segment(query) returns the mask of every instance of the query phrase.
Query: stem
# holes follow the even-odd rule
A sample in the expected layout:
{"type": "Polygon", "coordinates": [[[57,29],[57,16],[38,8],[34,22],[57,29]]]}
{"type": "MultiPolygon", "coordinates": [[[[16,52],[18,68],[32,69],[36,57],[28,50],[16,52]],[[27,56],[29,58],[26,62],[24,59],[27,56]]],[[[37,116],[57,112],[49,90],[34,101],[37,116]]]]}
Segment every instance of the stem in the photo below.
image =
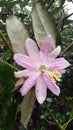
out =
{"type": "Polygon", "coordinates": [[[19,69],[12,65],[0,59],[0,62],[8,66],[17,71],[19,70],[19,69]]]}
{"type": "Polygon", "coordinates": [[[66,130],[66,129],[68,125],[72,120],[73,119],[69,119],[61,128],[63,129],[61,130],[66,130]]]}
{"type": "MultiPolygon", "coordinates": [[[[28,14],[20,13],[15,13],[13,14],[17,16],[21,16],[21,15],[26,17],[27,15],[28,14]]],[[[0,16],[5,16],[9,15],[9,12],[3,12],[5,13],[1,12],[0,11],[0,16]]]]}
{"type": "Polygon", "coordinates": [[[49,120],[45,117],[44,116],[44,120],[49,124],[55,125],[55,123],[50,121],[47,121],[49,120]]]}
{"type": "Polygon", "coordinates": [[[66,53],[65,52],[69,50],[69,49],[73,44],[72,42],[71,44],[69,44],[66,48],[60,55],[61,56],[62,56],[66,53]]]}
{"type": "Polygon", "coordinates": [[[51,1],[48,6],[47,9],[49,9],[54,2],[56,0],[51,0],[51,1]]]}
{"type": "Polygon", "coordinates": [[[61,126],[59,125],[55,117],[51,111],[50,112],[49,106],[48,108],[46,102],[45,104],[47,109],[55,123],[59,129],[60,130],[62,130],[61,126]]]}
{"type": "Polygon", "coordinates": [[[4,41],[8,47],[12,54],[14,54],[13,50],[5,37],[1,31],[0,29],[0,35],[1,37],[4,41]]]}

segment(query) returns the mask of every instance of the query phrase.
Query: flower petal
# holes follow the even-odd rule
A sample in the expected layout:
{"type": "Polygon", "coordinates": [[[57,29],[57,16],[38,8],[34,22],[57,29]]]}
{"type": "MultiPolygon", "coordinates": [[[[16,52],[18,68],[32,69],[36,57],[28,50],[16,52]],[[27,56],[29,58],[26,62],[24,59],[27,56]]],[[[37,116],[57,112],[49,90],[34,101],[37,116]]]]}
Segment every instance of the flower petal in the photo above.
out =
{"type": "Polygon", "coordinates": [[[42,64],[46,66],[46,64],[48,64],[47,60],[48,62],[48,57],[44,55],[42,51],[40,51],[40,55],[41,63],[42,64]]]}
{"type": "Polygon", "coordinates": [[[44,80],[48,89],[54,94],[58,96],[59,96],[60,92],[60,88],[56,85],[56,83],[52,81],[49,77],[50,76],[44,75],[44,80]]]}
{"type": "Polygon", "coordinates": [[[47,93],[47,89],[44,81],[43,80],[42,76],[41,75],[37,78],[36,82],[36,86],[35,91],[37,100],[41,105],[43,103],[46,98],[47,93]]]}
{"type": "Polygon", "coordinates": [[[40,63],[40,61],[39,50],[37,46],[37,45],[34,40],[33,40],[29,38],[26,40],[26,48],[29,55],[31,57],[36,61],[34,62],[40,63]]]}
{"type": "Polygon", "coordinates": [[[66,60],[64,59],[66,58],[56,58],[55,60],[54,58],[54,62],[53,60],[49,65],[49,69],[54,70],[62,70],[70,66],[70,63],[66,60]]]}
{"type": "Polygon", "coordinates": [[[14,72],[15,77],[19,78],[24,77],[28,77],[32,71],[27,69],[23,70],[17,72],[14,72]]]}
{"type": "Polygon", "coordinates": [[[41,50],[45,56],[49,56],[48,55],[50,52],[52,48],[52,39],[51,35],[48,35],[43,41],[42,43],[41,50]]]}
{"type": "Polygon", "coordinates": [[[66,70],[64,69],[60,70],[57,70],[62,74],[66,73],[66,70]]]}
{"type": "Polygon", "coordinates": [[[55,59],[60,53],[61,51],[61,47],[59,45],[57,48],[52,51],[49,55],[49,60],[55,59]]]}
{"type": "Polygon", "coordinates": [[[28,78],[20,89],[20,92],[22,96],[26,95],[29,91],[35,84],[35,81],[37,77],[38,77],[40,73],[38,72],[34,73],[32,74],[34,75],[32,75],[28,78]]]}
{"type": "Polygon", "coordinates": [[[18,65],[19,65],[25,68],[33,70],[32,69],[38,68],[37,67],[35,64],[34,60],[32,58],[22,54],[17,53],[19,54],[15,54],[14,56],[14,59],[18,65]]]}

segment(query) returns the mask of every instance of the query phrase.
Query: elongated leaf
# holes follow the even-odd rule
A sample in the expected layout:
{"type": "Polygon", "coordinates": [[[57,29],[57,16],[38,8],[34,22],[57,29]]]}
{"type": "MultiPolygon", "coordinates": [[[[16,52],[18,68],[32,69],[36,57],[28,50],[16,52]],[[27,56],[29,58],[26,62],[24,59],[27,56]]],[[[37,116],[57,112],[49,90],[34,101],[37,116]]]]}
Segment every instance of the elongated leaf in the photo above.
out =
{"type": "MultiPolygon", "coordinates": [[[[5,89],[4,93],[6,96],[5,97],[7,102],[9,102],[10,106],[8,107],[7,105],[8,109],[7,116],[5,122],[3,130],[12,130],[12,128],[14,124],[16,114],[17,110],[17,103],[11,103],[11,97],[12,95],[11,90],[12,90],[15,83],[14,73],[12,68],[11,67],[0,60],[0,80],[4,81],[6,85],[6,91],[5,89]]],[[[3,104],[2,106],[4,107],[3,104]]]]}
{"type": "MultiPolygon", "coordinates": [[[[29,35],[24,25],[18,20],[16,16],[12,15],[10,16],[9,16],[6,22],[7,32],[9,37],[11,41],[12,46],[15,53],[21,53],[26,54],[25,43],[26,39],[30,36],[29,35]]],[[[25,128],[26,128],[32,113],[33,109],[33,108],[35,101],[34,91],[31,90],[29,93],[29,94],[26,95],[23,99],[21,110],[21,122],[25,128]]]]}
{"type": "Polygon", "coordinates": [[[32,113],[33,107],[34,109],[35,98],[33,97],[35,97],[34,93],[34,89],[31,91],[24,97],[22,105],[22,109],[21,112],[22,110],[21,117],[21,123],[25,126],[23,127],[27,128],[27,122],[29,121],[30,117],[30,116],[32,113]],[[28,100],[27,101],[27,99],[28,99],[28,100]],[[27,106],[27,104],[28,104],[28,105],[27,106]],[[26,114],[26,112],[27,112],[27,113],[26,114]],[[26,119],[26,120],[25,121],[25,119],[26,119]]]}
{"type": "Polygon", "coordinates": [[[2,62],[1,61],[0,59],[0,80],[3,80],[10,88],[13,87],[14,83],[15,85],[15,80],[13,70],[10,66],[7,65],[2,62]]]}
{"type": "Polygon", "coordinates": [[[24,53],[25,55],[26,51],[24,45],[24,44],[26,40],[26,38],[30,37],[29,36],[27,31],[22,23],[18,20],[16,16],[12,15],[10,15],[6,21],[6,26],[8,35],[11,41],[11,42],[14,52],[19,53],[17,52],[24,53]]]}
{"type": "Polygon", "coordinates": [[[55,45],[56,41],[56,29],[55,24],[50,14],[47,14],[47,13],[40,4],[39,5],[38,3],[34,5],[32,12],[32,16],[33,24],[34,34],[37,42],[40,47],[41,45],[41,43],[44,38],[48,35],[51,34],[53,38],[53,48],[54,48],[57,46],[55,45]]]}
{"type": "Polygon", "coordinates": [[[11,105],[8,109],[8,111],[6,121],[4,127],[4,129],[2,130],[13,130],[13,127],[16,116],[18,104],[18,102],[14,103],[13,101],[11,105]]]}

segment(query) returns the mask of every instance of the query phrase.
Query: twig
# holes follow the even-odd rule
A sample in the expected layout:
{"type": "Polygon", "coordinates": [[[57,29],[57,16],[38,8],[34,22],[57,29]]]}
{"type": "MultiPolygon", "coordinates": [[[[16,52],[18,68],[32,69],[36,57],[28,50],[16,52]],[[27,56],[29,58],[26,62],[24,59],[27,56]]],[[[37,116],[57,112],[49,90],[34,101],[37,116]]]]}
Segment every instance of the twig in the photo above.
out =
{"type": "Polygon", "coordinates": [[[69,17],[73,15],[73,13],[70,14],[64,18],[63,18],[61,26],[61,30],[62,32],[63,28],[65,22],[69,17]]]}
{"type": "Polygon", "coordinates": [[[69,124],[73,119],[73,118],[71,119],[70,119],[61,127],[63,130],[67,130],[66,129],[69,124]]]}
{"type": "Polygon", "coordinates": [[[13,54],[14,54],[13,50],[9,43],[2,32],[1,31],[0,29],[0,35],[1,37],[4,41],[11,52],[13,54]]]}
{"type": "Polygon", "coordinates": [[[73,13],[70,14],[63,19],[63,22],[71,16],[73,15],[73,13]]]}
{"type": "Polygon", "coordinates": [[[2,63],[8,66],[17,71],[19,70],[19,69],[12,65],[4,61],[0,58],[0,63],[2,63]]]}
{"type": "Polygon", "coordinates": [[[44,119],[48,124],[57,125],[54,123],[55,122],[49,121],[48,120],[45,116],[44,119]]]}
{"type": "Polygon", "coordinates": [[[49,106],[48,108],[46,102],[45,105],[52,118],[59,129],[60,130],[62,130],[61,126],[59,125],[55,117],[51,111],[50,112],[49,106]]]}
{"type": "Polygon", "coordinates": [[[54,2],[56,0],[51,0],[51,1],[48,6],[47,9],[49,9],[54,2]]]}
{"type": "Polygon", "coordinates": [[[1,11],[0,16],[4,16],[8,15],[13,14],[17,16],[21,16],[22,15],[26,17],[27,15],[28,14],[18,13],[12,13],[6,12],[2,13],[1,11]]]}
{"type": "Polygon", "coordinates": [[[68,50],[73,44],[72,42],[71,44],[67,46],[65,50],[59,55],[62,56],[64,55],[67,50],[68,52],[68,50]]]}

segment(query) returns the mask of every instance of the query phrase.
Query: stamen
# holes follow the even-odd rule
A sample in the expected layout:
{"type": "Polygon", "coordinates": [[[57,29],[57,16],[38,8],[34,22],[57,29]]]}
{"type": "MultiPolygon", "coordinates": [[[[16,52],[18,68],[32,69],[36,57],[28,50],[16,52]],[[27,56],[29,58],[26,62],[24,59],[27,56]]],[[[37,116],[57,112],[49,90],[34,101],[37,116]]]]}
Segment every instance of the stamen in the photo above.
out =
{"type": "Polygon", "coordinates": [[[48,72],[49,76],[52,81],[57,82],[55,80],[52,72],[48,72]]]}
{"type": "Polygon", "coordinates": [[[52,73],[54,74],[59,78],[63,77],[62,76],[60,72],[56,70],[53,70],[52,73]]]}
{"type": "Polygon", "coordinates": [[[62,77],[61,73],[57,70],[50,71],[43,65],[42,64],[39,68],[39,69],[41,72],[45,72],[48,73],[49,77],[53,82],[60,81],[61,77],[62,77]]]}
{"type": "Polygon", "coordinates": [[[49,76],[51,79],[52,80],[55,82],[57,81],[61,81],[60,80],[62,76],[60,72],[56,70],[52,70],[54,71],[49,72],[49,76]]]}

